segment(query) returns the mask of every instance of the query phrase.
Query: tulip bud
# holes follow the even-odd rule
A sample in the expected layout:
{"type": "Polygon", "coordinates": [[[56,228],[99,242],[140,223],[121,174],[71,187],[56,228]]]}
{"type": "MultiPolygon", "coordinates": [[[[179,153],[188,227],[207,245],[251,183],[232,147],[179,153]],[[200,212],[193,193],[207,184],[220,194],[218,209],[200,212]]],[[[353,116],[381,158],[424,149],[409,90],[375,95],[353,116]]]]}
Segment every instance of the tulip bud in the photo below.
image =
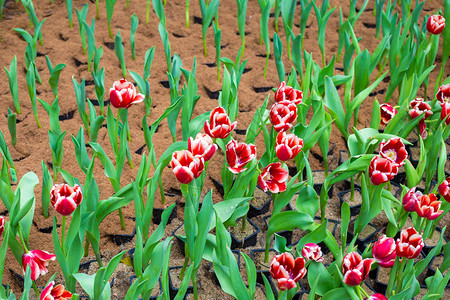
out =
{"type": "Polygon", "coordinates": [[[343,280],[346,285],[353,286],[360,285],[368,276],[371,266],[375,261],[374,259],[366,259],[362,260],[362,256],[356,252],[352,252],[344,256],[342,267],[342,272],[344,276],[343,280]]]}
{"type": "Polygon", "coordinates": [[[429,220],[433,220],[439,217],[443,212],[443,210],[440,210],[441,203],[442,202],[437,200],[437,198],[435,194],[431,194],[427,195],[422,195],[419,199],[419,200],[417,204],[416,211],[420,217],[426,218],[429,220]]]}
{"type": "Polygon", "coordinates": [[[110,96],[111,104],[116,108],[123,108],[127,109],[133,104],[138,103],[143,101],[145,97],[141,94],[137,94],[135,86],[130,82],[125,79],[121,79],[121,80],[113,82],[113,86],[110,90],[110,96]]]}
{"type": "Polygon", "coordinates": [[[47,267],[50,260],[56,260],[56,255],[50,253],[45,251],[37,250],[33,250],[26,253],[24,253],[22,257],[22,262],[23,274],[27,273],[26,272],[26,266],[29,265],[31,270],[31,280],[35,281],[40,275],[44,275],[48,272],[47,267]]]}
{"type": "Polygon", "coordinates": [[[402,202],[404,210],[410,212],[416,211],[418,205],[419,199],[422,195],[423,194],[419,191],[416,192],[416,187],[413,187],[407,192],[403,198],[402,202]]]}
{"type": "Polygon", "coordinates": [[[440,87],[436,95],[437,100],[442,104],[446,102],[450,102],[450,84],[445,84],[440,87]]]}
{"type": "Polygon", "coordinates": [[[386,143],[384,139],[380,144],[379,149],[379,151],[380,155],[384,158],[391,160],[391,161],[399,166],[402,166],[408,154],[403,143],[399,137],[392,137],[394,138],[390,138],[386,143]]]}
{"type": "Polygon", "coordinates": [[[288,171],[282,167],[282,163],[278,162],[276,163],[272,163],[263,169],[261,173],[258,178],[258,183],[263,190],[266,191],[269,189],[271,193],[277,193],[282,192],[286,190],[286,182],[288,178],[288,171]]]}
{"type": "Polygon", "coordinates": [[[397,256],[401,257],[405,257],[409,259],[413,259],[419,256],[420,252],[424,246],[423,237],[412,227],[407,228],[401,231],[400,237],[397,241],[397,246],[396,248],[397,256]]]}
{"type": "Polygon", "coordinates": [[[294,258],[290,252],[286,252],[279,255],[274,256],[271,262],[270,267],[270,273],[273,279],[277,281],[280,290],[288,290],[294,288],[299,280],[304,277],[306,273],[305,262],[303,258],[299,257],[294,260],[294,258]]]}
{"type": "Polygon", "coordinates": [[[172,154],[172,159],[170,163],[172,170],[176,176],[177,180],[184,184],[190,183],[194,178],[198,178],[201,174],[204,168],[204,161],[202,157],[199,158],[194,156],[190,151],[186,150],[180,150],[182,151],[177,151],[172,154]]]}
{"type": "Polygon", "coordinates": [[[369,166],[369,173],[371,181],[375,185],[379,185],[385,183],[389,181],[397,174],[398,170],[398,165],[392,162],[391,160],[377,156],[374,156],[369,166]]]}
{"type": "Polygon", "coordinates": [[[82,201],[83,197],[81,187],[77,184],[72,188],[67,184],[63,184],[55,184],[52,188],[50,192],[50,197],[52,206],[54,207],[57,212],[64,216],[71,215],[82,201]]]}
{"type": "Polygon", "coordinates": [[[213,143],[213,141],[210,136],[206,134],[198,133],[196,136],[195,140],[190,137],[189,136],[188,143],[188,151],[189,151],[195,156],[199,158],[201,157],[203,158],[205,162],[211,159],[217,149],[217,145],[213,143]]]}
{"type": "Polygon", "coordinates": [[[385,268],[389,268],[393,266],[395,261],[396,255],[396,243],[394,239],[386,237],[386,235],[381,236],[373,246],[372,249],[372,256],[375,258],[379,265],[385,268]]]}
{"type": "Polygon", "coordinates": [[[380,105],[380,112],[381,116],[380,125],[387,125],[393,117],[397,114],[397,110],[394,108],[388,103],[384,103],[380,105]]]}
{"type": "Polygon", "coordinates": [[[223,139],[227,137],[234,130],[237,125],[236,121],[232,123],[231,122],[225,110],[221,107],[217,107],[211,111],[210,116],[209,123],[208,125],[208,121],[205,121],[204,129],[206,134],[207,134],[212,138],[218,138],[223,139]]]}
{"type": "Polygon", "coordinates": [[[439,194],[448,202],[450,203],[450,177],[446,179],[445,179],[438,187],[439,194]]]}
{"type": "Polygon", "coordinates": [[[55,281],[51,281],[45,288],[42,292],[40,296],[40,300],[68,300],[72,298],[72,294],[68,291],[67,291],[63,285],[59,284],[54,287],[55,281]]]}
{"type": "Polygon", "coordinates": [[[426,27],[428,32],[434,35],[438,35],[444,30],[445,24],[445,18],[439,15],[433,15],[428,18],[426,27]]]}
{"type": "Polygon", "coordinates": [[[285,100],[293,102],[295,105],[299,105],[302,101],[303,93],[299,90],[293,88],[289,86],[286,86],[286,82],[284,81],[282,82],[281,82],[276,92],[275,96],[275,100],[276,102],[280,102],[285,100]]]}
{"type": "Polygon", "coordinates": [[[293,127],[293,123],[297,120],[297,106],[292,102],[284,100],[285,101],[278,102],[272,105],[269,116],[270,121],[273,126],[275,131],[278,132],[286,131],[293,127]]]}
{"type": "Polygon", "coordinates": [[[276,156],[282,161],[286,161],[290,159],[295,158],[298,153],[300,152],[303,147],[303,140],[294,134],[286,134],[285,132],[281,132],[277,135],[276,144],[276,156]]]}
{"type": "Polygon", "coordinates": [[[305,244],[302,250],[302,255],[305,259],[309,260],[313,260],[317,262],[323,262],[324,260],[322,252],[320,246],[314,243],[308,243],[306,244],[305,244]]]}
{"type": "Polygon", "coordinates": [[[235,174],[237,174],[246,170],[246,168],[243,168],[247,163],[256,158],[256,148],[254,144],[239,143],[235,140],[231,140],[226,147],[226,155],[227,161],[230,166],[228,169],[235,174]]]}

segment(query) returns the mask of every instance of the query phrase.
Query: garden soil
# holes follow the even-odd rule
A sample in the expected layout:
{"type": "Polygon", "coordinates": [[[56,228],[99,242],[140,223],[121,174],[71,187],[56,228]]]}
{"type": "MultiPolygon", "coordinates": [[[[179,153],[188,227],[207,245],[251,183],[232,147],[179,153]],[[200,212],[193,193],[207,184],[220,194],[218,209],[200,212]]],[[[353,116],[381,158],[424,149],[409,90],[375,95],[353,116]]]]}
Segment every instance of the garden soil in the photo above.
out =
{"type": "MultiPolygon", "coordinates": [[[[45,55],[49,57],[54,66],[61,63],[66,65],[59,79],[59,102],[61,110],[61,129],[67,133],[63,143],[64,153],[62,167],[84,183],[84,175],[76,163],[75,148],[70,136],[76,135],[82,124],[77,108],[72,77],[78,81],[86,78],[86,96],[90,99],[96,98],[91,74],[87,70],[87,55],[83,55],[76,15],[73,11],[73,28],[70,29],[64,0],[35,0],[34,5],[39,20],[46,19],[42,27],[43,45],[38,45],[36,64],[44,83],[37,86],[37,97],[51,104],[54,98],[48,82],[49,74],[46,64],[45,55]]],[[[22,4],[10,0],[5,3],[4,18],[0,22],[1,39],[0,48],[0,66],[8,66],[13,58],[17,55],[19,91],[22,113],[18,117],[16,146],[12,145],[7,126],[7,108],[14,108],[9,89],[6,73],[0,71],[0,129],[3,133],[17,168],[18,179],[28,172],[35,172],[42,183],[41,160],[51,169],[51,152],[48,139],[49,119],[43,107],[38,102],[38,114],[42,125],[41,129],[37,127],[27,91],[24,52],[27,44],[13,28],[22,28],[32,33],[30,22],[22,4]]],[[[130,7],[126,9],[126,0],[118,0],[115,7],[112,23],[114,35],[120,30],[125,49],[125,59],[128,70],[142,74],[145,53],[150,47],[156,46],[155,56],[149,80],[151,88],[152,110],[148,123],[155,121],[170,104],[169,90],[163,85],[167,78],[163,45],[158,30],[158,19],[154,12],[150,11],[150,22],[145,24],[146,0],[130,0],[130,7]],[[131,60],[130,41],[131,16],[134,12],[138,16],[139,24],[136,35],[136,61],[131,60]]],[[[217,81],[213,32],[211,27],[207,34],[208,57],[203,56],[200,19],[201,15],[198,1],[190,1],[190,29],[185,28],[184,0],[167,0],[165,11],[172,53],[178,53],[183,63],[183,68],[191,70],[195,58],[197,62],[196,76],[200,98],[194,110],[194,117],[210,110],[219,105],[212,92],[221,90],[221,84],[217,81]]],[[[260,12],[257,0],[250,0],[248,4],[246,31],[246,46],[244,56],[248,61],[239,88],[239,112],[237,130],[232,136],[240,142],[246,138],[242,134],[250,123],[256,110],[269,95],[269,106],[273,103],[273,92],[269,90],[279,85],[274,59],[269,60],[267,76],[263,77],[265,58],[265,46],[259,44],[259,26],[260,12]],[[262,88],[265,92],[256,92],[262,88]]],[[[101,238],[100,248],[106,262],[119,251],[132,249],[135,240],[119,246],[111,240],[110,235],[121,234],[131,234],[134,228],[134,207],[132,203],[123,209],[127,230],[121,229],[117,212],[111,213],[100,226],[101,238]]],[[[100,65],[105,68],[105,86],[107,90],[122,75],[119,62],[114,52],[114,39],[109,36],[107,28],[105,2],[100,0],[100,16],[95,25],[96,46],[102,45],[104,52],[100,65]]],[[[222,0],[219,9],[219,21],[222,32],[222,56],[234,59],[242,43],[238,34],[236,1],[222,0]]],[[[45,219],[42,214],[41,196],[41,184],[35,187],[36,202],[34,224],[31,231],[30,248],[54,252],[51,231],[54,215],[61,225],[61,218],[51,206],[49,219],[45,219]]],[[[129,108],[129,123],[131,131],[131,140],[129,144],[135,169],[125,165],[121,180],[122,187],[135,179],[141,156],[138,150],[145,145],[141,122],[145,114],[144,105],[138,104],[129,108]]],[[[374,1],[371,0],[355,26],[355,35],[362,38],[360,46],[373,52],[379,41],[375,36],[375,18],[373,14],[374,1]]],[[[204,263],[199,272],[199,294],[201,299],[229,299],[212,278],[209,266],[204,263]]],[[[181,196],[180,186],[170,168],[166,168],[161,176],[167,196],[164,206],[158,192],[155,196],[155,207],[167,207],[181,196]]],[[[372,105],[375,97],[382,103],[389,79],[385,79],[363,103],[360,110],[357,128],[369,127],[372,113],[372,105]]],[[[339,9],[336,9],[328,22],[326,34],[326,58],[329,62],[338,49],[339,9]]],[[[9,284],[16,294],[20,293],[21,280],[15,274],[22,274],[21,266],[8,251],[2,284],[9,284]]],[[[313,10],[308,21],[304,44],[306,50],[320,63],[321,57],[317,42],[318,25],[313,10]]],[[[205,190],[213,189],[214,203],[222,199],[209,176],[219,181],[224,154],[219,150],[209,164],[205,190]]],[[[123,299],[129,285],[129,276],[133,275],[132,268],[123,265],[115,273],[115,283],[112,289],[113,299],[123,299]]],[[[172,142],[167,122],[163,120],[154,137],[156,157],[160,157],[172,142]]],[[[113,189],[101,166],[101,162],[97,159],[94,170],[95,178],[100,189],[100,199],[106,199],[113,195],[113,189]]],[[[330,161],[330,170],[338,166],[339,150],[346,150],[346,144],[335,126],[329,142],[335,144],[330,161]]],[[[331,219],[339,220],[340,212],[337,192],[343,190],[343,184],[338,184],[327,208],[326,216],[331,219]]],[[[262,215],[252,219],[261,229],[256,246],[240,250],[249,254],[250,249],[263,248],[266,230],[262,215]]],[[[184,260],[183,246],[176,240],[172,248],[170,265],[181,266],[184,260]]],[[[107,130],[103,126],[99,131],[98,141],[112,161],[114,157],[107,135],[107,130]]],[[[61,273],[55,262],[50,262],[48,274],[37,279],[37,286],[43,286],[53,273],[58,273],[56,280],[62,282],[61,273]]],[[[166,229],[166,238],[181,224],[183,216],[183,199],[178,204],[178,215],[166,229]]],[[[420,21],[427,14],[442,9],[442,0],[426,0],[420,21]]],[[[348,13],[348,1],[330,0],[331,7],[342,5],[342,14],[346,20],[348,13]]],[[[440,51],[437,58],[438,65],[430,76],[430,96],[440,67],[441,55],[440,51]]],[[[322,160],[310,155],[309,161],[313,170],[323,170],[322,160]]],[[[95,1],[91,0],[87,17],[89,24],[95,15],[95,1]]],[[[264,142],[260,137],[256,142],[258,158],[264,153],[264,142]]],[[[381,216],[373,221],[382,230],[387,221],[385,217],[381,216]]],[[[73,0],[73,9],[81,9],[87,0],[73,0]]],[[[286,50],[285,38],[280,17],[280,37],[286,50]]],[[[291,68],[284,49],[283,59],[287,72],[291,68]]],[[[274,17],[269,20],[270,36],[274,31],[274,17]]],[[[299,24],[300,9],[298,5],[294,24],[299,24]]],[[[9,218],[4,206],[0,202],[0,212],[9,218]]],[[[181,135],[181,122],[177,126],[177,141],[181,135]]],[[[340,73],[341,63],[336,63],[336,73],[340,73]]],[[[92,263],[87,272],[96,272],[92,263]]],[[[245,268],[241,265],[241,272],[246,279],[245,268]]],[[[320,154],[320,148],[314,147],[313,152],[320,154]]],[[[84,261],[93,260],[92,253],[84,261]]],[[[64,182],[59,174],[58,183],[64,182]]],[[[142,153],[149,154],[145,146],[142,153]]],[[[395,103],[396,93],[390,103],[395,103]]],[[[445,77],[450,73],[446,67],[445,77]]],[[[299,29],[295,27],[293,32],[298,33],[299,29]]],[[[343,88],[338,92],[343,95],[343,88]]]]}

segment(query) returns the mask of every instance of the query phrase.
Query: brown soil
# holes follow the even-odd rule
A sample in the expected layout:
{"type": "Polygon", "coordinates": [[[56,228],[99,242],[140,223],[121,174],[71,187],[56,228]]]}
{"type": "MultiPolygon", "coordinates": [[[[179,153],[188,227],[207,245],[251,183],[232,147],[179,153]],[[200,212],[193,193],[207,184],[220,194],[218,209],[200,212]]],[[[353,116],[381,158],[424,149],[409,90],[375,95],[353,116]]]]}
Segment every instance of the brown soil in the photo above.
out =
{"type": "Polygon", "coordinates": [[[258,230],[247,221],[247,223],[243,231],[242,228],[242,219],[241,219],[236,222],[236,226],[235,227],[231,227],[229,228],[229,232],[236,237],[236,239],[240,241],[244,241],[244,239],[250,236],[256,232],[258,230]]]}
{"type": "Polygon", "coordinates": [[[262,207],[267,201],[271,200],[271,196],[262,190],[258,188],[256,189],[255,190],[254,197],[251,201],[250,203],[256,208],[262,208],[262,207]]]}

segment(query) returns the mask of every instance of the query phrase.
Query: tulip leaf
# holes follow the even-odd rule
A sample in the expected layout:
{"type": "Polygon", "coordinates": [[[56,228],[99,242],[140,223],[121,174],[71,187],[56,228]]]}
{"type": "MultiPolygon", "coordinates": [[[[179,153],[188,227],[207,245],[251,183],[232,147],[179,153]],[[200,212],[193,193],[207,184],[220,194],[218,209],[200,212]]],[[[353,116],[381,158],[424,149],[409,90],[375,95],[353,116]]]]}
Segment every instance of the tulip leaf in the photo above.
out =
{"type": "Polygon", "coordinates": [[[21,211],[25,206],[29,207],[26,214],[20,222],[22,228],[22,232],[26,241],[30,234],[34,213],[35,205],[34,201],[35,199],[34,190],[35,186],[40,182],[36,174],[32,172],[27,172],[21,179],[17,187],[16,192],[20,191],[20,205],[21,211]],[[33,197],[31,207],[28,202],[33,197]]]}
{"type": "Polygon", "coordinates": [[[334,281],[325,266],[320,262],[311,261],[308,268],[308,282],[312,287],[314,282],[317,282],[316,287],[316,294],[322,296],[323,296],[329,291],[333,290],[334,286],[334,281]]]}
{"type": "Polygon", "coordinates": [[[324,300],[346,299],[352,299],[347,292],[347,291],[344,287],[340,287],[327,291],[329,292],[325,293],[321,299],[324,300]]]}
{"type": "Polygon", "coordinates": [[[302,230],[306,230],[310,227],[312,223],[314,223],[312,218],[309,214],[297,211],[284,211],[271,217],[268,228],[267,233],[268,238],[276,232],[284,230],[288,230],[292,231],[296,228],[300,228],[302,230]]]}

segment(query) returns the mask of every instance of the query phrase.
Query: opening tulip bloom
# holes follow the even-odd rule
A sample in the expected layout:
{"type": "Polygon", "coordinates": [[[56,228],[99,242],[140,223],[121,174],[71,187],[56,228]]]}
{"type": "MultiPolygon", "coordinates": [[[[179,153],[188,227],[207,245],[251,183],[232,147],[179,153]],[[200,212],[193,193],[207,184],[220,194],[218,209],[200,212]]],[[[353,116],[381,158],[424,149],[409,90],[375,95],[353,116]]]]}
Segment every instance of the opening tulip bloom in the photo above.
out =
{"type": "Polygon", "coordinates": [[[369,173],[371,181],[374,185],[379,185],[385,183],[389,181],[397,174],[398,170],[398,165],[394,163],[389,159],[383,158],[375,155],[371,161],[369,168],[369,173]]]}
{"type": "Polygon", "coordinates": [[[445,84],[440,87],[436,95],[437,101],[438,99],[441,104],[448,102],[450,102],[450,84],[445,84]]]}
{"type": "Polygon", "coordinates": [[[397,256],[401,257],[405,257],[409,259],[413,259],[419,256],[420,252],[424,246],[423,237],[412,227],[407,228],[401,231],[400,237],[397,241],[397,246],[396,248],[397,256]]]}
{"type": "Polygon", "coordinates": [[[429,104],[425,103],[423,98],[416,98],[410,102],[411,109],[409,110],[409,114],[413,120],[414,119],[416,118],[423,113],[424,113],[424,117],[419,121],[419,128],[420,134],[423,139],[426,139],[427,135],[425,120],[434,113],[431,111],[431,107],[429,104]]]}
{"type": "Polygon", "coordinates": [[[292,102],[284,100],[285,101],[278,102],[272,105],[269,116],[271,124],[273,125],[275,131],[278,132],[286,131],[293,127],[293,123],[297,120],[297,106],[292,102]]]}
{"type": "Polygon", "coordinates": [[[379,149],[379,151],[380,155],[384,158],[391,160],[391,161],[401,167],[404,163],[404,161],[407,157],[407,152],[403,143],[399,137],[393,137],[395,138],[390,138],[386,143],[384,139],[380,144],[379,149]]]}
{"type": "Polygon", "coordinates": [[[67,184],[63,184],[55,184],[52,188],[50,192],[50,197],[52,206],[54,207],[57,212],[64,216],[71,215],[82,201],[83,197],[81,187],[75,184],[73,188],[67,184]]]}
{"type": "Polygon", "coordinates": [[[113,86],[110,90],[110,96],[111,104],[116,108],[123,108],[127,109],[133,104],[138,103],[143,101],[145,97],[141,94],[137,94],[135,86],[130,82],[125,79],[121,79],[121,80],[113,82],[113,86]]]}
{"type": "Polygon", "coordinates": [[[280,290],[288,290],[296,287],[297,282],[304,277],[307,271],[305,267],[305,260],[301,257],[294,259],[291,253],[287,252],[274,256],[271,262],[270,267],[270,273],[273,279],[277,281],[280,290]]]}
{"type": "Polygon", "coordinates": [[[353,286],[360,285],[368,276],[371,266],[375,261],[374,259],[369,259],[369,258],[362,260],[362,256],[356,252],[352,252],[345,255],[343,260],[342,271],[344,276],[343,280],[346,285],[353,286]]]}
{"type": "Polygon", "coordinates": [[[433,220],[439,217],[443,212],[443,210],[440,210],[441,203],[442,202],[437,200],[437,198],[435,194],[431,194],[427,195],[422,195],[419,199],[416,210],[417,214],[421,217],[426,218],[429,220],[433,220]]]}
{"type": "Polygon", "coordinates": [[[446,179],[445,179],[438,187],[439,194],[448,202],[450,203],[450,177],[446,179]]]}
{"type": "Polygon", "coordinates": [[[40,275],[44,275],[48,273],[47,267],[50,260],[56,260],[56,255],[50,253],[45,251],[39,250],[33,250],[26,253],[24,253],[22,257],[22,261],[23,275],[26,271],[26,266],[29,265],[31,270],[31,280],[35,281],[40,275]]]}
{"type": "Polygon", "coordinates": [[[188,151],[189,151],[195,156],[200,158],[201,157],[203,158],[205,162],[211,159],[217,149],[217,145],[213,143],[213,141],[210,136],[206,134],[198,133],[196,136],[195,140],[190,137],[188,141],[188,151]]]}
{"type": "Polygon", "coordinates": [[[402,203],[404,210],[410,212],[416,211],[420,197],[422,196],[422,193],[419,191],[416,192],[416,187],[413,187],[407,192],[403,198],[402,203]]]}
{"type": "Polygon", "coordinates": [[[237,125],[237,123],[235,120],[232,124],[224,108],[220,107],[216,107],[215,109],[211,111],[209,122],[205,120],[204,131],[212,138],[218,138],[223,139],[227,137],[234,130],[237,125]]]}
{"type": "Polygon", "coordinates": [[[282,161],[286,161],[296,157],[303,147],[303,140],[294,134],[286,134],[285,132],[281,132],[277,135],[276,144],[276,156],[282,161]]]}
{"type": "Polygon", "coordinates": [[[302,249],[302,253],[301,251],[303,258],[304,258],[308,260],[313,260],[317,262],[323,262],[324,260],[322,252],[320,246],[314,243],[306,243],[302,249]]]}
{"type": "Polygon", "coordinates": [[[290,86],[286,86],[286,82],[284,81],[282,82],[281,82],[275,94],[275,100],[276,102],[280,102],[285,100],[293,102],[295,105],[299,105],[302,101],[303,94],[302,91],[295,89],[290,86]]]}
{"type": "Polygon", "coordinates": [[[441,104],[441,120],[445,120],[446,125],[449,125],[450,123],[450,117],[449,119],[450,113],[450,104],[449,102],[445,102],[441,104]]]}
{"type": "Polygon", "coordinates": [[[72,295],[69,291],[65,290],[65,288],[63,285],[59,284],[54,287],[53,287],[55,283],[54,281],[51,281],[45,288],[42,292],[40,296],[40,300],[67,300],[71,299],[72,295]]]}
{"type": "Polygon", "coordinates": [[[396,243],[394,239],[386,237],[386,235],[381,236],[373,246],[372,249],[372,255],[376,260],[379,265],[385,268],[390,268],[394,265],[396,257],[396,243]]]}
{"type": "Polygon", "coordinates": [[[184,184],[190,183],[194,178],[198,178],[201,174],[204,168],[204,162],[203,158],[199,158],[194,156],[190,151],[186,150],[180,150],[182,151],[177,151],[172,154],[172,159],[170,164],[175,175],[178,181],[184,184]]]}
{"type": "Polygon", "coordinates": [[[428,32],[434,35],[438,35],[444,30],[445,24],[445,18],[439,15],[433,15],[428,18],[426,27],[428,32]]]}
{"type": "Polygon", "coordinates": [[[240,143],[232,139],[226,146],[226,157],[227,161],[230,166],[228,168],[232,173],[237,174],[246,170],[246,168],[243,168],[247,163],[256,158],[256,146],[252,144],[240,143]]]}
{"type": "Polygon", "coordinates": [[[5,223],[5,218],[4,216],[0,216],[0,236],[3,235],[5,223]]]}
{"type": "Polygon", "coordinates": [[[268,190],[273,193],[277,193],[282,192],[286,190],[286,182],[288,178],[288,171],[282,167],[282,163],[278,162],[276,163],[272,163],[265,167],[261,173],[258,177],[258,183],[263,190],[266,191],[268,190]]]}
{"type": "Polygon", "coordinates": [[[397,110],[388,103],[384,103],[380,105],[380,112],[381,116],[380,125],[387,125],[393,117],[397,114],[397,110]]]}

